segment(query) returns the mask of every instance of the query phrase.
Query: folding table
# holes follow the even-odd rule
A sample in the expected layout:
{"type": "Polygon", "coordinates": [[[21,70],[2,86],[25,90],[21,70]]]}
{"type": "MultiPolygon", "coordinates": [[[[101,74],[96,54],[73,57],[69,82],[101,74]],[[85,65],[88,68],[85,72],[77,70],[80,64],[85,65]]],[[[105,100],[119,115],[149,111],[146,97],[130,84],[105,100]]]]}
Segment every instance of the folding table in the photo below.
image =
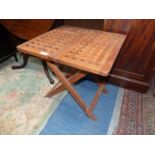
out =
{"type": "Polygon", "coordinates": [[[66,89],[72,96],[87,116],[93,120],[96,120],[96,116],[92,113],[102,92],[107,92],[105,88],[105,83],[102,77],[108,76],[117,57],[121,47],[126,37],[125,35],[114,33],[97,30],[78,27],[66,26],[62,26],[55,29],[45,33],[41,35],[18,46],[17,47],[18,51],[24,54],[27,54],[35,56],[43,60],[45,60],[50,70],[55,74],[59,81],[45,96],[50,97],[66,89]],[[87,74],[91,74],[98,85],[98,89],[92,101],[88,107],[83,100],[77,92],[72,85],[78,81],[86,76],[87,74]],[[67,66],[72,68],[70,72],[66,75],[62,73],[58,66],[59,64],[67,66]]]}

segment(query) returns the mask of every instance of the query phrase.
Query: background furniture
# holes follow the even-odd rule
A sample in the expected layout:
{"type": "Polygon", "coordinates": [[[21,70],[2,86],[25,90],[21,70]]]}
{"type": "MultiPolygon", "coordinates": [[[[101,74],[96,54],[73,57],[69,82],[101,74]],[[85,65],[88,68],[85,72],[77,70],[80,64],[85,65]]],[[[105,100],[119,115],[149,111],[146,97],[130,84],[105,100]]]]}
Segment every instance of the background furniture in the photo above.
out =
{"type": "MultiPolygon", "coordinates": [[[[54,19],[47,19],[43,20],[39,19],[33,20],[35,19],[30,19],[24,20],[26,19],[15,20],[11,19],[9,20],[0,20],[0,22],[7,30],[11,32],[13,39],[12,38],[12,43],[14,43],[14,49],[16,49],[16,46],[21,43],[25,41],[33,38],[41,34],[46,32],[53,27],[54,19]],[[20,38],[17,38],[18,36],[20,38]],[[16,35],[17,37],[15,37],[16,35]]],[[[19,69],[24,68],[27,64],[29,56],[24,54],[23,57],[23,63],[20,65],[14,65],[13,64],[12,69],[19,69]]],[[[47,62],[42,61],[42,64],[46,75],[50,83],[53,84],[54,82],[54,80],[50,77],[46,63],[47,62]]],[[[16,58],[17,60],[17,55],[16,58]]]]}
{"type": "Polygon", "coordinates": [[[27,20],[23,19],[9,19],[5,20],[0,20],[0,23],[9,31],[16,36],[22,39],[27,40],[31,39],[41,34],[46,32],[50,29],[51,29],[52,26],[54,22],[54,20],[48,19],[43,19],[45,20],[39,19],[25,19],[27,20]]]}
{"type": "Polygon", "coordinates": [[[39,20],[29,19],[25,20],[19,19],[10,19],[4,20],[0,20],[0,62],[1,62],[8,59],[9,57],[14,56],[17,62],[16,50],[16,46],[21,43],[23,42],[39,35],[42,33],[47,32],[53,26],[54,20],[48,19],[49,20],[45,20],[37,19],[39,20]]]}
{"type": "Polygon", "coordinates": [[[142,92],[146,92],[150,86],[150,83],[152,78],[155,71],[155,45],[154,47],[155,39],[155,20],[105,20],[104,26],[104,30],[115,32],[121,32],[127,34],[127,38],[121,50],[117,60],[115,64],[110,78],[109,81],[115,84],[117,84],[126,88],[133,89],[142,92]]]}
{"type": "Polygon", "coordinates": [[[63,22],[64,25],[68,25],[81,27],[94,29],[103,30],[103,26],[104,20],[102,19],[65,19],[63,22]]]}

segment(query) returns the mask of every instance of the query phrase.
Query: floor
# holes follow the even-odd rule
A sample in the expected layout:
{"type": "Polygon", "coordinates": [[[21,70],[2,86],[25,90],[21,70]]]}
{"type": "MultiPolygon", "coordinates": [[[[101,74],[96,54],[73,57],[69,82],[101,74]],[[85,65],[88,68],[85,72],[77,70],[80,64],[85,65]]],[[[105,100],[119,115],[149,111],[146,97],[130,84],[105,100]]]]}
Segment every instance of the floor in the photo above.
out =
{"type": "MultiPolygon", "coordinates": [[[[114,110],[117,105],[117,104],[121,104],[121,100],[117,100],[119,89],[120,88],[109,84],[107,84],[107,89],[109,93],[107,94],[102,94],[94,111],[95,116],[96,115],[97,119],[98,120],[94,121],[88,118],[77,104],[70,94],[68,93],[59,106],[54,114],[49,119],[46,125],[40,134],[43,135],[74,135],[103,135],[108,134],[108,130],[111,123],[112,122],[116,121],[116,118],[112,117],[114,112],[114,110]]],[[[80,82],[75,86],[75,88],[82,97],[87,104],[88,106],[91,101],[97,89],[97,84],[93,81],[90,80],[86,78],[80,82]]]]}
{"type": "MultiPolygon", "coordinates": [[[[103,94],[100,99],[98,108],[95,112],[96,116],[97,114],[98,121],[97,123],[91,122],[83,113],[69,94],[65,98],[62,102],[60,106],[54,114],[49,120],[44,128],[40,134],[46,135],[49,134],[108,134],[109,127],[112,118],[114,124],[115,120],[113,118],[113,114],[116,104],[118,90],[119,88],[110,84],[106,87],[108,87],[110,93],[107,95],[103,94]]],[[[122,103],[120,105],[120,111],[116,110],[118,114],[118,124],[116,124],[116,128],[110,134],[125,135],[139,135],[137,134],[146,135],[151,135],[155,134],[155,98],[152,94],[150,89],[147,93],[143,94],[130,90],[126,89],[122,89],[123,93],[122,99],[122,103]]],[[[94,92],[96,89],[96,84],[88,77],[85,81],[81,81],[76,87],[80,94],[83,95],[85,101],[89,103],[93,96],[94,92]]]]}

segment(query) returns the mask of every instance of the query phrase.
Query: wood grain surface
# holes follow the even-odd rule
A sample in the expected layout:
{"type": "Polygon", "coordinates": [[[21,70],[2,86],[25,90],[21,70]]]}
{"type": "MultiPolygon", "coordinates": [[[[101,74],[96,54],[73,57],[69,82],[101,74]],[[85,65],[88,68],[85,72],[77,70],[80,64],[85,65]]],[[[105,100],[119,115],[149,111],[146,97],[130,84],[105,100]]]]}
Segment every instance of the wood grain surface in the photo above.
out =
{"type": "Polygon", "coordinates": [[[54,22],[54,20],[52,19],[8,19],[4,20],[0,20],[0,23],[8,30],[16,36],[22,39],[28,40],[33,38],[41,34],[46,32],[50,29],[54,22]]]}
{"type": "Polygon", "coordinates": [[[144,92],[143,93],[147,91],[149,87],[151,79],[152,78],[155,71],[155,62],[154,64],[155,56],[155,46],[153,45],[155,40],[155,20],[151,19],[122,19],[110,20],[110,19],[104,21],[104,30],[111,32],[114,32],[123,33],[127,35],[126,41],[124,43],[122,47],[119,55],[113,68],[111,77],[108,81],[121,86],[122,86],[129,89],[133,89],[140,92],[144,92]]]}

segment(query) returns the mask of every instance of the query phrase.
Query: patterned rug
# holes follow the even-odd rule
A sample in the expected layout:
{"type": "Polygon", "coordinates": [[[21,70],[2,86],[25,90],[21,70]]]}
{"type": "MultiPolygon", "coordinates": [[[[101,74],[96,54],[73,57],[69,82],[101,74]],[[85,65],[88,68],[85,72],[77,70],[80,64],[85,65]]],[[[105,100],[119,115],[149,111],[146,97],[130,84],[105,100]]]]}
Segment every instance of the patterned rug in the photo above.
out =
{"type": "Polygon", "coordinates": [[[0,134],[38,134],[42,129],[46,123],[48,119],[54,112],[63,98],[66,94],[66,92],[62,93],[61,94],[49,99],[44,97],[45,93],[54,85],[50,85],[44,73],[43,69],[38,60],[34,58],[30,58],[30,60],[26,68],[18,70],[12,70],[11,68],[12,64],[15,64],[14,59],[10,58],[9,60],[5,62],[0,64],[0,134]]]}
{"type": "Polygon", "coordinates": [[[119,124],[118,122],[117,128],[113,134],[124,135],[150,135],[155,134],[155,99],[152,94],[151,91],[149,91],[145,94],[143,94],[133,91],[125,89],[124,92],[123,98],[120,115],[119,120],[119,124]]]}

